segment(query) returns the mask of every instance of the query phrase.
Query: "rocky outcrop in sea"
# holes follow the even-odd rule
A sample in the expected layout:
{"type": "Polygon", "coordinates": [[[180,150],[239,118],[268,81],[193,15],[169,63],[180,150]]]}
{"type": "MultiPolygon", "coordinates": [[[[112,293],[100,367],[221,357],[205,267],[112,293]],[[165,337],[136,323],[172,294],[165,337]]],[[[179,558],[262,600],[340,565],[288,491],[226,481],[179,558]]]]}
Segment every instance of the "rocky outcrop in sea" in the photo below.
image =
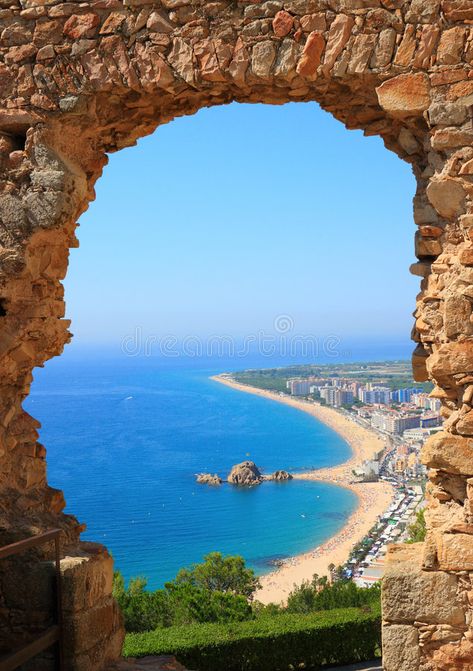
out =
{"type": "MultiPolygon", "coordinates": [[[[260,484],[265,481],[277,481],[282,482],[292,480],[293,476],[288,472],[284,470],[277,470],[273,473],[266,476],[262,474],[260,470],[253,461],[245,461],[233,466],[227,478],[228,483],[238,486],[251,486],[260,484]]],[[[216,486],[220,486],[223,482],[222,478],[217,474],[205,473],[200,473],[196,475],[196,483],[207,485],[216,486]]]]}
{"type": "Polygon", "coordinates": [[[288,481],[293,479],[293,476],[288,472],[284,470],[276,470],[275,472],[266,477],[267,480],[283,482],[281,481],[288,481]]]}
{"type": "Polygon", "coordinates": [[[216,474],[205,473],[197,474],[196,479],[197,483],[209,485],[214,486],[220,486],[222,483],[222,479],[216,474]]]}
{"type": "Polygon", "coordinates": [[[230,484],[241,486],[253,486],[261,483],[264,479],[259,469],[253,461],[244,461],[232,467],[227,479],[230,484]]]}

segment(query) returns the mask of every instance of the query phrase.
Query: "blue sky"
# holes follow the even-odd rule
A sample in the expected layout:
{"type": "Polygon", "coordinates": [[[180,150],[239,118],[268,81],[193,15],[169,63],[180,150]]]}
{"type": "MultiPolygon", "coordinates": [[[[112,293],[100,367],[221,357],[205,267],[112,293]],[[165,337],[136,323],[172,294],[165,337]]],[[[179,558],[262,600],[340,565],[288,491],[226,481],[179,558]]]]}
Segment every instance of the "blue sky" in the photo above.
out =
{"type": "Polygon", "coordinates": [[[139,327],[146,334],[196,335],[229,334],[239,337],[262,330],[270,332],[278,315],[290,315],[296,332],[322,336],[331,332],[343,338],[409,339],[418,280],[407,273],[413,259],[412,199],[415,187],[410,166],[385,149],[380,138],[365,138],[360,131],[350,131],[313,103],[281,106],[233,105],[202,110],[194,116],[176,119],[140,141],[137,146],[112,155],[97,188],[97,199],[82,217],[78,231],[80,249],[72,251],[66,286],[67,315],[71,320],[76,344],[118,342],[139,327]]]}

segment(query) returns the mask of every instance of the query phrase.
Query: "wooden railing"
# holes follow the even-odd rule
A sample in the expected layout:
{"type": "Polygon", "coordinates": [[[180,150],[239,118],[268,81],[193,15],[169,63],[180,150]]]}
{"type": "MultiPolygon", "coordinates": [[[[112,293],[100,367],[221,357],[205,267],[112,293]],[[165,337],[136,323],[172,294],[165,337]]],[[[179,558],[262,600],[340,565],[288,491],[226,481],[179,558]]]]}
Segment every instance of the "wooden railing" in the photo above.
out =
{"type": "Polygon", "coordinates": [[[0,671],[13,671],[42,652],[53,646],[56,646],[56,659],[58,671],[64,671],[63,658],[62,613],[61,577],[60,566],[60,554],[59,539],[61,532],[60,528],[49,531],[0,548],[0,559],[7,558],[43,544],[54,541],[55,547],[56,600],[56,615],[57,623],[39,635],[35,637],[19,649],[10,652],[0,657],[0,671]]]}

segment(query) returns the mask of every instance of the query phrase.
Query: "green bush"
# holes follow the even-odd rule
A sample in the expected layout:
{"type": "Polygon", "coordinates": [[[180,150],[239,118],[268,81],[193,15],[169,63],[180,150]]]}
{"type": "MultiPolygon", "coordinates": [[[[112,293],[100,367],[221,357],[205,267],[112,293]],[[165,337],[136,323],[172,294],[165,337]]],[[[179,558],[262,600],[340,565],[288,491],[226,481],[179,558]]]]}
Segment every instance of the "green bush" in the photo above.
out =
{"type": "Polygon", "coordinates": [[[252,570],[246,567],[243,558],[236,556],[223,556],[215,551],[206,556],[203,563],[180,570],[174,580],[165,584],[165,588],[153,592],[147,590],[147,579],[139,577],[131,579],[127,587],[120,571],[114,574],[113,593],[123,613],[126,631],[131,632],[142,632],[175,625],[209,622],[232,622],[253,619],[253,613],[250,602],[259,582],[252,570]]]}
{"type": "Polygon", "coordinates": [[[173,619],[168,596],[163,590],[152,592],[147,590],[147,579],[140,577],[131,579],[127,587],[121,573],[117,571],[114,575],[113,586],[113,595],[117,601],[123,614],[126,631],[134,632],[147,631],[173,624],[173,619]]]}
{"type": "Polygon", "coordinates": [[[175,579],[165,584],[166,589],[177,588],[184,585],[198,588],[204,590],[216,591],[231,594],[241,595],[251,599],[253,594],[260,584],[253,570],[246,567],[244,559],[240,556],[224,556],[218,552],[212,552],[204,557],[204,562],[193,565],[189,568],[180,569],[175,579]]]}
{"type": "Polygon", "coordinates": [[[368,588],[360,588],[352,580],[340,580],[330,584],[325,576],[320,578],[315,574],[311,582],[306,581],[300,586],[295,587],[288,598],[286,611],[292,613],[303,613],[340,608],[360,607],[380,602],[380,582],[368,588]]]}
{"type": "Polygon", "coordinates": [[[246,597],[231,593],[200,588],[189,584],[171,586],[167,585],[164,593],[167,597],[171,619],[171,624],[178,625],[184,624],[214,622],[229,622],[253,619],[252,609],[246,597]]]}
{"type": "Polygon", "coordinates": [[[128,634],[125,639],[124,656],[139,657],[150,655],[174,654],[181,663],[197,671],[212,671],[224,667],[226,671],[287,671],[298,668],[315,669],[328,664],[345,664],[372,659],[379,654],[381,643],[381,619],[379,605],[371,609],[341,609],[303,615],[284,613],[276,617],[236,623],[191,625],[183,627],[171,627],[141,634],[128,634]]]}

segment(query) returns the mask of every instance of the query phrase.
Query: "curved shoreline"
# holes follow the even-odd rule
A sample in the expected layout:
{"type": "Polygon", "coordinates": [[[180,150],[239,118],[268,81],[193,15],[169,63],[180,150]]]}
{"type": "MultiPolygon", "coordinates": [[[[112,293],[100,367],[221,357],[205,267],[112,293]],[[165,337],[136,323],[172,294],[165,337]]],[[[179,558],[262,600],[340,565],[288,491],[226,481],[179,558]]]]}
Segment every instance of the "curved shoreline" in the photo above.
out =
{"type": "Polygon", "coordinates": [[[240,391],[256,395],[294,407],[311,415],[338,433],[350,446],[352,454],[348,461],[336,466],[323,468],[293,475],[295,479],[300,479],[330,482],[351,490],[357,495],[358,504],[342,529],[324,543],[305,553],[286,559],[278,569],[260,577],[261,587],[254,597],[263,603],[284,603],[294,586],[312,578],[313,574],[328,575],[328,566],[333,563],[336,567],[348,559],[351,549],[363,539],[376,522],[379,515],[388,508],[393,498],[393,488],[385,482],[365,483],[352,483],[352,470],[363,461],[371,458],[384,447],[384,441],[373,432],[357,424],[334,409],[247,385],[241,384],[221,375],[211,377],[215,381],[240,391]]]}

